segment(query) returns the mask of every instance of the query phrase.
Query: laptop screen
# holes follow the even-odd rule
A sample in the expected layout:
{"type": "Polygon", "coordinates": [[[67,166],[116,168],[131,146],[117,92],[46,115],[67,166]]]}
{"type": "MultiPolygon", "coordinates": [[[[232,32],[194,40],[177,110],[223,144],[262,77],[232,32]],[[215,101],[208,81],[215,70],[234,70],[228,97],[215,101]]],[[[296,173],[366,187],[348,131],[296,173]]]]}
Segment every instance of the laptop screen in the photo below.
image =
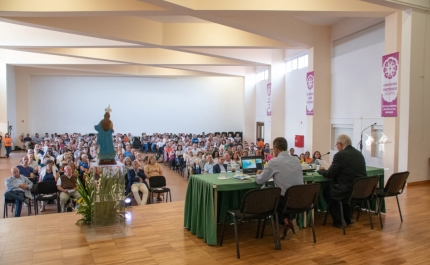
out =
{"type": "Polygon", "coordinates": [[[241,158],[242,164],[243,173],[253,173],[257,172],[257,170],[261,169],[262,171],[263,167],[263,157],[259,156],[246,156],[248,157],[243,157],[241,158]]]}

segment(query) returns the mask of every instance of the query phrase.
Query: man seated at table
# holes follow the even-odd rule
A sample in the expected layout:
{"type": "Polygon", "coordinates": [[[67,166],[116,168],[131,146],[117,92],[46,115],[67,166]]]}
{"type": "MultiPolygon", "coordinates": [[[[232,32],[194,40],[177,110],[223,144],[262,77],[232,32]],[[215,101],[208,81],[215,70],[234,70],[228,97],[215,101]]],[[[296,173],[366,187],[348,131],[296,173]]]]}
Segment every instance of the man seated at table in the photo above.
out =
{"type": "Polygon", "coordinates": [[[284,225],[284,231],[282,232],[281,239],[290,239],[293,233],[295,233],[298,228],[295,219],[295,215],[285,216],[284,211],[286,200],[284,196],[287,189],[292,186],[303,184],[303,175],[302,168],[298,159],[290,155],[287,151],[288,145],[286,139],[282,137],[278,137],[273,142],[273,147],[274,157],[268,163],[264,170],[258,170],[255,180],[257,184],[264,184],[272,178],[276,187],[281,187],[281,196],[278,205],[278,216],[280,224],[284,225]]]}
{"type": "Polygon", "coordinates": [[[213,174],[213,168],[215,164],[211,155],[207,155],[206,158],[207,163],[204,166],[204,173],[207,174],[213,174]]]}
{"type": "Polygon", "coordinates": [[[19,171],[16,167],[11,169],[12,176],[5,179],[6,192],[4,195],[5,199],[10,200],[15,200],[15,217],[20,217],[23,201],[28,207],[29,201],[32,196],[30,191],[33,185],[33,184],[29,179],[24,176],[20,175],[19,171]]]}
{"type": "MultiPolygon", "coordinates": [[[[346,202],[349,198],[353,183],[355,179],[366,176],[366,169],[365,160],[362,154],[351,145],[351,140],[349,136],[344,134],[342,134],[337,137],[336,143],[336,147],[339,152],[334,155],[332,164],[328,170],[322,167],[320,167],[319,173],[324,176],[332,179],[330,187],[323,190],[323,194],[326,201],[328,204],[333,199],[340,199],[346,202]]],[[[336,201],[330,204],[330,211],[333,221],[333,227],[342,228],[342,219],[339,205],[336,201]]],[[[343,203],[343,214],[346,224],[349,225],[353,223],[350,207],[348,203],[343,203]]]]}
{"type": "Polygon", "coordinates": [[[145,205],[147,202],[148,197],[148,193],[149,193],[146,181],[146,176],[143,170],[139,168],[139,162],[136,160],[132,162],[133,169],[128,170],[128,183],[129,187],[127,188],[127,192],[131,191],[138,205],[145,205]],[[142,192],[142,198],[140,198],[139,191],[142,192]]]}
{"type": "Polygon", "coordinates": [[[223,172],[227,172],[227,164],[224,164],[225,160],[225,159],[222,155],[218,160],[218,164],[214,165],[213,168],[213,174],[215,174],[223,172]]]}
{"type": "Polygon", "coordinates": [[[77,182],[78,176],[73,176],[73,172],[71,167],[69,166],[65,166],[64,169],[64,175],[60,176],[57,181],[57,189],[61,192],[60,195],[60,203],[62,212],[65,212],[65,205],[68,200],[71,196],[76,199],[82,198],[77,190],[77,182]]]}

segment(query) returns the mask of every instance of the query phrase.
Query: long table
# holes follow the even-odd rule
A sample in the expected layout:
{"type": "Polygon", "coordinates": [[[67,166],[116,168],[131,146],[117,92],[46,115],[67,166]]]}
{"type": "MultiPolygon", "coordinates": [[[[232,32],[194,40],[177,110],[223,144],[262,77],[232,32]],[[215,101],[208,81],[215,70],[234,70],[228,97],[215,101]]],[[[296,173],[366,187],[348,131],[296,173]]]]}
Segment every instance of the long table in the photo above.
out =
{"type": "MultiPolygon", "coordinates": [[[[249,190],[262,187],[255,182],[255,178],[240,181],[232,178],[222,180],[218,178],[221,174],[206,174],[204,175],[191,175],[188,181],[184,212],[184,226],[198,237],[204,239],[207,244],[212,245],[217,245],[217,224],[223,221],[226,211],[230,209],[239,209],[244,194],[249,190]]],[[[314,171],[311,175],[304,174],[303,179],[304,183],[321,183],[323,188],[329,185],[331,180],[314,171]]],[[[379,186],[384,187],[384,171],[382,168],[366,167],[367,176],[380,176],[380,181],[379,186]]],[[[317,208],[325,211],[328,207],[320,191],[317,208]]],[[[226,173],[226,177],[233,177],[236,173],[226,173]]],[[[384,210],[384,206],[381,210],[384,210]]]]}

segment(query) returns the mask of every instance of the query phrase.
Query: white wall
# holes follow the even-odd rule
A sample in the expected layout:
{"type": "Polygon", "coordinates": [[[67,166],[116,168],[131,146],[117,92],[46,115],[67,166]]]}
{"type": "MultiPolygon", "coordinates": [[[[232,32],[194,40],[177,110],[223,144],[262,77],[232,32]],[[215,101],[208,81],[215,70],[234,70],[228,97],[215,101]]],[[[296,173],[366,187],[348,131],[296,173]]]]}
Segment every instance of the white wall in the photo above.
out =
{"type": "Polygon", "coordinates": [[[181,132],[192,133],[222,131],[242,131],[243,125],[243,78],[237,77],[216,77],[169,79],[114,77],[81,77],[59,76],[31,76],[29,83],[29,126],[31,135],[35,133],[94,132],[94,126],[103,118],[104,110],[110,103],[112,110],[111,117],[116,132],[135,134],[161,132],[181,132]]]}
{"type": "Polygon", "coordinates": [[[285,136],[287,140],[289,148],[294,147],[297,155],[306,151],[310,151],[307,146],[310,140],[307,136],[307,125],[306,104],[307,98],[306,94],[308,90],[306,84],[306,74],[308,71],[308,67],[307,67],[286,73],[285,78],[286,89],[285,98],[286,105],[285,108],[286,116],[285,129],[285,136]],[[304,141],[305,147],[301,148],[295,147],[295,135],[304,135],[304,141]]]}
{"type": "Polygon", "coordinates": [[[8,64],[6,68],[7,74],[7,103],[8,101],[7,108],[7,119],[12,127],[12,131],[11,136],[13,139],[15,144],[19,143],[16,139],[18,135],[16,129],[16,111],[15,113],[16,105],[16,94],[15,89],[16,85],[15,80],[15,70],[14,66],[9,65],[8,64]]]}
{"type": "MultiPolygon", "coordinates": [[[[360,140],[361,131],[368,126],[376,122],[380,127],[383,123],[380,110],[381,94],[381,61],[384,54],[384,22],[363,31],[359,32],[333,42],[332,77],[331,106],[331,124],[336,125],[348,124],[352,126],[352,133],[351,137],[353,146],[356,148],[360,140]]],[[[367,165],[374,166],[382,166],[382,158],[375,158],[370,156],[370,148],[365,146],[364,154],[367,165]]],[[[330,146],[333,150],[334,143],[330,146]]]]}

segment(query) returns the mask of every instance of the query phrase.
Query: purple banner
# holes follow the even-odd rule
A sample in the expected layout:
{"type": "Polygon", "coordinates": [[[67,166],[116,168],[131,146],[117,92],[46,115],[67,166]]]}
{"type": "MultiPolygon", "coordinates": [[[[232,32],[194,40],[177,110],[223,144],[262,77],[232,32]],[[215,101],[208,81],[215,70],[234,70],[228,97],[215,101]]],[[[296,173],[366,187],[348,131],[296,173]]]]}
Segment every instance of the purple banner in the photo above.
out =
{"type": "Polygon", "coordinates": [[[314,113],[314,71],[310,72],[308,72],[306,76],[307,88],[308,89],[306,95],[306,115],[313,115],[314,113]]]}
{"type": "Polygon", "coordinates": [[[268,83],[267,86],[267,116],[271,116],[271,108],[272,110],[271,105],[271,83],[268,83]]]}
{"type": "Polygon", "coordinates": [[[399,52],[387,55],[382,57],[382,80],[381,103],[381,117],[397,117],[397,105],[398,83],[399,61],[399,52]]]}

